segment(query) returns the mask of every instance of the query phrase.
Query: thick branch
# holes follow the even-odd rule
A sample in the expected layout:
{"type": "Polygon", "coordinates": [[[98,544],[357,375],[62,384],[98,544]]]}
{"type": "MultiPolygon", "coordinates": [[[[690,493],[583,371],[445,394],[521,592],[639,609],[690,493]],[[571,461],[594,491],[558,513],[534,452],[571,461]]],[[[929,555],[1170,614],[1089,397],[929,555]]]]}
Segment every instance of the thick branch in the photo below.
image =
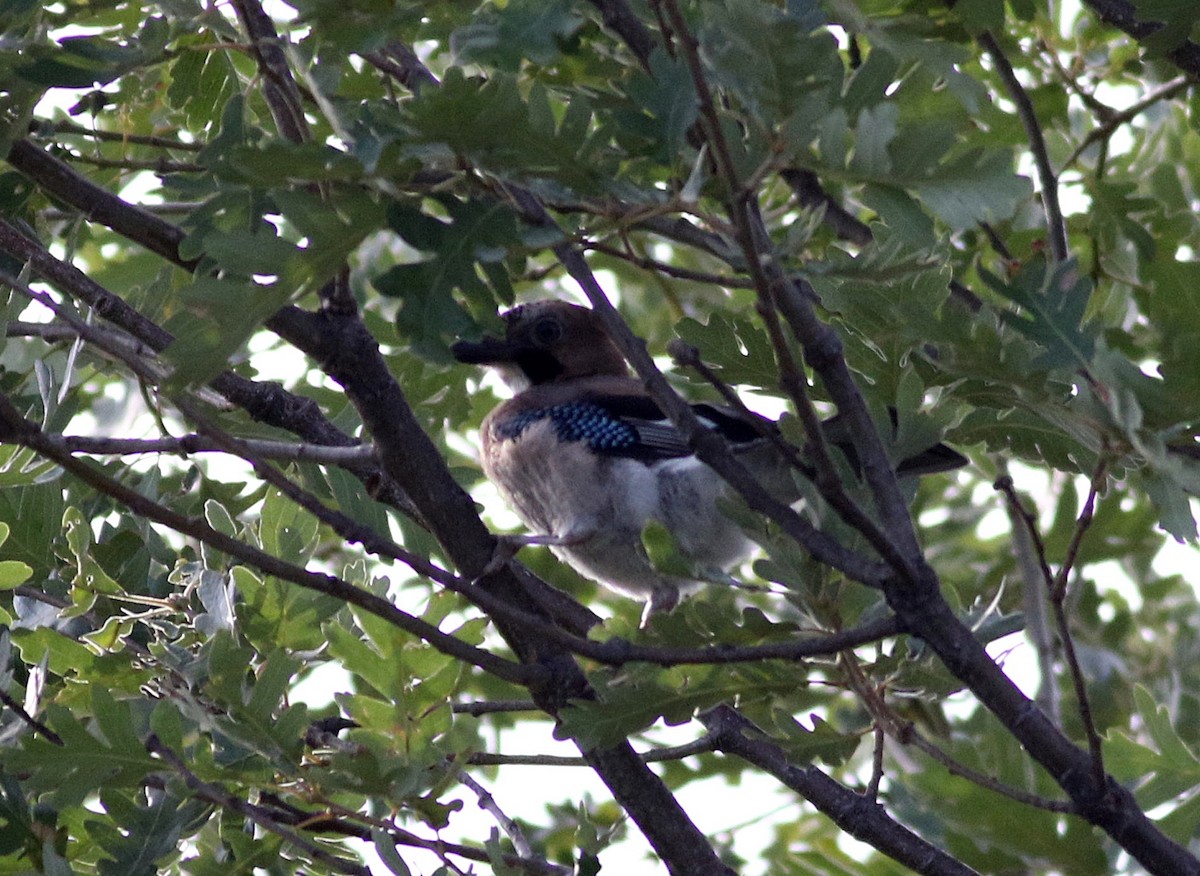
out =
{"type": "MultiPolygon", "coordinates": [[[[1161,30],[1164,25],[1162,22],[1137,19],[1137,7],[1129,0],[1083,0],[1083,4],[1098,16],[1100,20],[1124,32],[1138,41],[1146,40],[1161,30]]],[[[1178,47],[1169,51],[1167,55],[1176,66],[1195,77],[1200,75],[1200,45],[1187,39],[1178,47]]]]}
{"type": "Polygon", "coordinates": [[[755,726],[730,707],[720,706],[699,716],[714,738],[717,749],[739,757],[774,776],[785,785],[802,796],[830,818],[845,832],[874,847],[918,873],[928,876],[970,876],[974,871],[892,819],[878,802],[847,789],[813,766],[798,767],[790,763],[786,754],[755,726]]]}
{"type": "Polygon", "coordinates": [[[31,179],[51,195],[80,209],[89,220],[97,222],[138,243],[160,256],[189,270],[195,269],[196,261],[181,261],[177,249],[185,234],[181,230],[148,211],[124,201],[114,194],[87,181],[66,164],[27,140],[16,140],[6,159],[12,167],[31,179]]]}
{"type": "MultiPolygon", "coordinates": [[[[294,311],[276,323],[283,336],[318,360],[329,375],[342,385],[376,443],[385,468],[408,491],[453,562],[469,576],[482,575],[494,554],[496,543],[480,522],[471,499],[452,478],[432,441],[428,438],[388,371],[375,341],[356,316],[330,313],[306,314],[294,311]]],[[[580,751],[633,819],[672,874],[727,873],[709,844],[667,788],[626,742],[608,749],[580,751]]],[[[539,707],[553,715],[571,699],[594,697],[589,684],[567,650],[543,636],[532,634],[527,626],[511,624],[502,614],[495,616],[499,628],[522,661],[542,667],[546,674],[528,686],[539,707]]],[[[573,626],[586,628],[588,617],[579,617],[583,610],[556,591],[533,589],[531,576],[511,564],[480,579],[475,585],[508,605],[546,621],[570,609],[574,612],[573,626]]]]}
{"type": "Polygon", "coordinates": [[[309,140],[309,131],[303,112],[299,90],[292,76],[282,44],[273,22],[256,0],[234,0],[233,5],[243,26],[251,40],[263,80],[263,93],[281,135],[295,144],[309,140]]]}

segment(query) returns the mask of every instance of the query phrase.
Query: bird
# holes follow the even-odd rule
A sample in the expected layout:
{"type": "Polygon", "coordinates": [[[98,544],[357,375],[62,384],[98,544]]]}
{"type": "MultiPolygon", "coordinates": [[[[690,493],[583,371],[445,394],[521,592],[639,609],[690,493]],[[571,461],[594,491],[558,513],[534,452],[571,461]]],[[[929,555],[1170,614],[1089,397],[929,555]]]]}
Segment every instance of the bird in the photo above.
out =
{"type": "MultiPolygon", "coordinates": [[[[503,338],[485,335],[479,341],[459,340],[450,349],[459,362],[493,368],[515,394],[487,414],[480,427],[482,471],[532,533],[508,539],[509,546],[544,544],[582,575],[645,604],[643,627],[655,613],[668,611],[708,580],[730,580],[723,574],[750,554],[754,544],[719,505],[732,494],[720,475],[696,458],[691,447],[632,372],[594,310],[561,300],[549,299],[517,305],[500,315],[506,329],[503,338]],[[655,522],[665,528],[694,574],[682,575],[657,568],[645,550],[642,533],[655,522]]],[[[745,413],[706,402],[690,405],[703,424],[724,436],[735,455],[781,500],[791,503],[800,498],[790,466],[763,433],[775,424],[767,418],[748,419],[745,413]]],[[[966,458],[942,444],[902,464],[921,474],[965,465],[966,458]]]]}

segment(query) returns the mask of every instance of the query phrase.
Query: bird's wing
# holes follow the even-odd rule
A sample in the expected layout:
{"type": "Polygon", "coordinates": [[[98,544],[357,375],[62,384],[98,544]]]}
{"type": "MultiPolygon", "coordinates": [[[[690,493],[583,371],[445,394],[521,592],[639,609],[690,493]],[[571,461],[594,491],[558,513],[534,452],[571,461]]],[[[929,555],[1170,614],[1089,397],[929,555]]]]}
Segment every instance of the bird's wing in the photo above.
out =
{"type": "MultiPolygon", "coordinates": [[[[694,453],[684,437],[665,415],[656,402],[648,396],[623,394],[589,396],[587,400],[609,416],[631,428],[637,440],[608,448],[592,448],[604,453],[649,461],[686,457],[694,453]]],[[[761,436],[753,426],[732,410],[709,404],[692,404],[692,410],[705,425],[719,432],[734,445],[745,444],[756,440],[761,436]]]]}

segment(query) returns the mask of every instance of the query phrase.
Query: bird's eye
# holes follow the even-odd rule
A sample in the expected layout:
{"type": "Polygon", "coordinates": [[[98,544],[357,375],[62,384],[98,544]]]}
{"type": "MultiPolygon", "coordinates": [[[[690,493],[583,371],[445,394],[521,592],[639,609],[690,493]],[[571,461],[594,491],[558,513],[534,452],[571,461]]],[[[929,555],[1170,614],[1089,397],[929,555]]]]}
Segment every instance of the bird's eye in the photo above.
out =
{"type": "Polygon", "coordinates": [[[559,341],[563,335],[563,326],[557,318],[547,317],[536,321],[532,327],[532,338],[539,346],[547,347],[559,341]]]}

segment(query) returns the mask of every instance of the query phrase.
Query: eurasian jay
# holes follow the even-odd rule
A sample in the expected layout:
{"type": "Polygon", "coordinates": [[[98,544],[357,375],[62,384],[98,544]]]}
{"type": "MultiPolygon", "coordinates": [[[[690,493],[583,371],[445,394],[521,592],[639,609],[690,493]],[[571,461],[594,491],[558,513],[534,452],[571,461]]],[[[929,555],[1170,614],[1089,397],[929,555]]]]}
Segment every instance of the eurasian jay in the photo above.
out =
{"type": "MultiPolygon", "coordinates": [[[[524,523],[536,534],[516,538],[518,544],[544,544],[583,575],[646,603],[646,615],[674,608],[681,594],[696,589],[705,577],[715,578],[746,557],[753,546],[740,527],[719,508],[718,500],[731,494],[722,478],[697,458],[637,378],[631,377],[625,359],[591,310],[554,299],[520,305],[504,313],[505,337],[457,342],[451,349],[458,361],[493,367],[516,394],[487,415],[481,426],[483,471],[524,523]],[[653,567],[642,544],[643,531],[652,520],[668,529],[678,549],[698,573],[695,578],[666,574],[653,567]]],[[[721,433],[742,461],[776,497],[791,503],[800,497],[791,470],[759,429],[731,409],[698,403],[691,408],[705,424],[721,433]]],[[[966,463],[965,458],[941,444],[917,458],[900,464],[916,473],[950,470],[966,463]]]]}

